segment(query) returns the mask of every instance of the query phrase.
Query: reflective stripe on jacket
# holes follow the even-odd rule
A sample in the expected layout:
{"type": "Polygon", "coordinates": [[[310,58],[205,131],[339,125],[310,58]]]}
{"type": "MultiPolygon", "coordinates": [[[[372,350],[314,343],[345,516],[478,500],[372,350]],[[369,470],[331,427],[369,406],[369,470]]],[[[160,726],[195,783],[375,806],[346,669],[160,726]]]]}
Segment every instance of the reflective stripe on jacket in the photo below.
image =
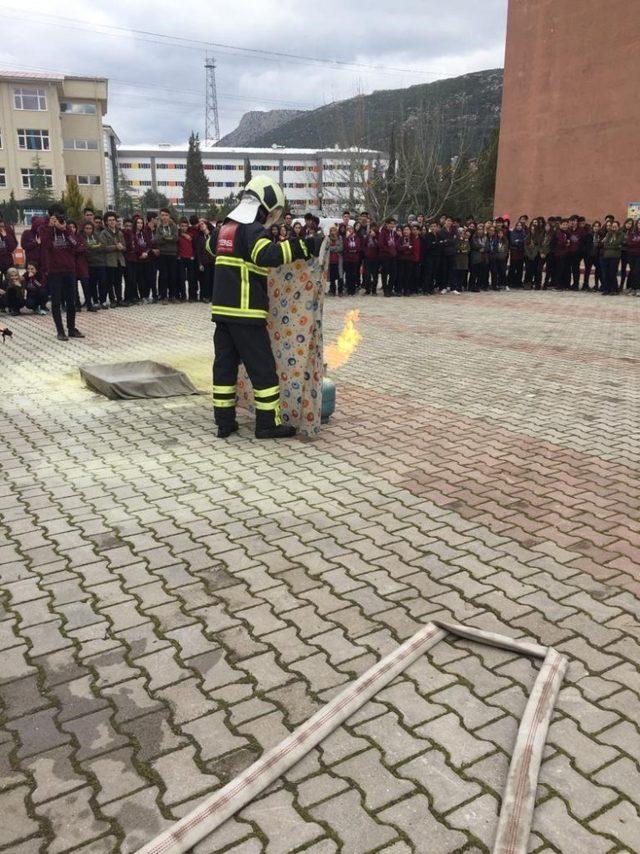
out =
{"type": "Polygon", "coordinates": [[[211,236],[205,244],[208,252],[215,255],[215,270],[212,301],[212,320],[259,325],[265,323],[269,312],[267,277],[270,269],[309,256],[303,239],[290,239],[275,244],[271,241],[265,228],[260,223],[241,224],[228,219],[215,237],[211,236]]]}

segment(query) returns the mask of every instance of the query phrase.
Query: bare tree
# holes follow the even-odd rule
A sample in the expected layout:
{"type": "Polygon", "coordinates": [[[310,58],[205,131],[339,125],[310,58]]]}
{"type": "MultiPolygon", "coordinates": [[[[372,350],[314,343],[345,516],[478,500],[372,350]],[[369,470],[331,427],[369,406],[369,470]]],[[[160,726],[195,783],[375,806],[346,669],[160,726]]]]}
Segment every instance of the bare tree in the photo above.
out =
{"type": "Polygon", "coordinates": [[[473,179],[474,161],[470,158],[469,135],[469,124],[465,116],[464,102],[460,106],[460,113],[455,123],[445,122],[442,107],[425,107],[410,116],[404,124],[399,140],[397,181],[405,192],[405,203],[430,217],[440,214],[467,192],[473,179]]]}
{"type": "Polygon", "coordinates": [[[425,105],[409,114],[400,126],[393,124],[390,133],[388,156],[372,159],[372,154],[362,145],[366,136],[364,125],[364,111],[356,109],[351,135],[355,142],[349,151],[350,165],[334,171],[337,186],[323,188],[323,199],[327,207],[336,212],[342,207],[357,204],[368,210],[376,221],[381,222],[390,215],[404,216],[411,212],[421,212],[430,217],[436,216],[465,196],[473,180],[475,162],[470,156],[469,135],[469,122],[466,113],[464,99],[460,100],[458,117],[447,119],[442,105],[425,105]]]}

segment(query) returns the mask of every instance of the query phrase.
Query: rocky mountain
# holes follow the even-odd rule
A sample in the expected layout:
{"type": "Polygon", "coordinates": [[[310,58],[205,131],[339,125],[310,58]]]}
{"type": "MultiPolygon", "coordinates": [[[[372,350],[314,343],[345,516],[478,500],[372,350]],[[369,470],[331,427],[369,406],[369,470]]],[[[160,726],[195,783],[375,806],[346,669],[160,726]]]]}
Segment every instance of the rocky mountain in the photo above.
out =
{"type": "MultiPolygon", "coordinates": [[[[242,134],[243,145],[266,147],[281,145],[289,147],[349,147],[354,145],[387,151],[392,127],[412,126],[421,110],[432,116],[437,115],[446,141],[444,148],[453,155],[459,150],[458,139],[464,134],[470,154],[477,153],[489,133],[499,122],[502,93],[503,69],[492,69],[401,89],[381,90],[324,106],[311,111],[289,111],[295,114],[268,129],[258,127],[257,132],[242,134]]],[[[268,116],[274,114],[281,118],[287,111],[272,111],[272,113],[251,113],[244,117],[236,133],[242,129],[247,116],[268,116]]]]}
{"type": "Polygon", "coordinates": [[[251,111],[244,114],[241,119],[238,127],[223,137],[216,145],[223,147],[241,147],[252,146],[255,138],[271,132],[281,125],[290,121],[305,111],[295,110],[272,110],[268,111],[251,111]]]}

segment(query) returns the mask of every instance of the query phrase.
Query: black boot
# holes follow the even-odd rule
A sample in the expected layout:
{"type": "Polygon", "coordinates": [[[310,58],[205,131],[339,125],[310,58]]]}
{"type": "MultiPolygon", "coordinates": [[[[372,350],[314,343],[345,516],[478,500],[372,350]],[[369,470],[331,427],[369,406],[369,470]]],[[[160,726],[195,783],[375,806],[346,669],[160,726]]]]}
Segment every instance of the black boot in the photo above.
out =
{"type": "Polygon", "coordinates": [[[289,425],[282,424],[266,427],[258,428],[256,425],[255,437],[258,439],[283,439],[293,437],[296,433],[296,428],[289,425]]]}
{"type": "Polygon", "coordinates": [[[227,438],[234,433],[238,431],[239,427],[238,423],[235,421],[225,425],[218,425],[217,437],[221,439],[227,438]]]}

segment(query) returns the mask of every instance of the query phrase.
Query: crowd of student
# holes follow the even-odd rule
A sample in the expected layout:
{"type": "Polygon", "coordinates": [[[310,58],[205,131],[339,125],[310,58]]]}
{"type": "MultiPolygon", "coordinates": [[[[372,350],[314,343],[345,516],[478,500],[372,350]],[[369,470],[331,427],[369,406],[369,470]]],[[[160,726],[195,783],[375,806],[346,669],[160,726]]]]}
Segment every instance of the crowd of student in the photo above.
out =
{"type": "Polygon", "coordinates": [[[22,233],[20,243],[25,255],[26,272],[22,275],[13,265],[14,253],[18,245],[14,230],[0,219],[0,308],[17,317],[25,308],[39,314],[48,313],[49,302],[59,340],[84,337],[75,324],[76,312],[84,308],[89,312],[150,302],[168,303],[187,300],[209,301],[211,297],[215,259],[205,248],[205,243],[214,228],[213,224],[195,216],[175,222],[167,209],[121,220],[115,212],[106,212],[102,218],[87,207],[81,224],[65,219],[63,208],[53,205],[47,217],[34,217],[30,227],[22,233]],[[67,330],[62,319],[62,309],[66,311],[67,330]]]}
{"type": "Polygon", "coordinates": [[[519,288],[600,291],[604,296],[623,292],[640,296],[640,220],[627,219],[622,226],[612,215],[589,224],[582,216],[529,218],[523,214],[513,226],[503,217],[479,223],[471,216],[464,223],[445,215],[436,220],[410,216],[402,226],[391,216],[379,228],[364,211],[353,222],[349,211],[345,211],[341,223],[330,227],[324,247],[324,263],[327,270],[330,295],[353,295],[362,287],[366,294],[375,295],[380,280],[384,297],[519,288]]]}
{"type": "MultiPolygon", "coordinates": [[[[411,215],[403,226],[390,216],[380,228],[365,211],[352,218],[349,211],[344,211],[341,222],[330,225],[325,236],[318,217],[309,212],[301,222],[286,214],[283,225],[271,228],[273,241],[286,240],[292,233],[306,240],[310,253],[320,257],[331,296],[354,295],[361,289],[374,296],[380,283],[384,297],[520,288],[598,291],[610,296],[624,291],[640,296],[640,220],[627,219],[622,225],[611,215],[589,224],[582,216],[521,218],[513,225],[505,217],[478,223],[472,216],[464,223],[445,215],[436,220],[411,215]]],[[[84,308],[89,312],[150,302],[210,301],[212,293],[215,258],[206,245],[215,247],[216,223],[194,216],[174,221],[167,209],[121,220],[114,211],[100,217],[87,207],[81,224],[65,220],[63,208],[53,205],[47,217],[36,217],[20,238],[26,269],[22,275],[12,261],[18,242],[12,228],[0,219],[0,309],[18,316],[24,308],[40,315],[51,311],[60,340],[83,336],[75,324],[75,312],[84,308]],[[62,310],[66,310],[67,330],[62,321],[62,310]]]]}

